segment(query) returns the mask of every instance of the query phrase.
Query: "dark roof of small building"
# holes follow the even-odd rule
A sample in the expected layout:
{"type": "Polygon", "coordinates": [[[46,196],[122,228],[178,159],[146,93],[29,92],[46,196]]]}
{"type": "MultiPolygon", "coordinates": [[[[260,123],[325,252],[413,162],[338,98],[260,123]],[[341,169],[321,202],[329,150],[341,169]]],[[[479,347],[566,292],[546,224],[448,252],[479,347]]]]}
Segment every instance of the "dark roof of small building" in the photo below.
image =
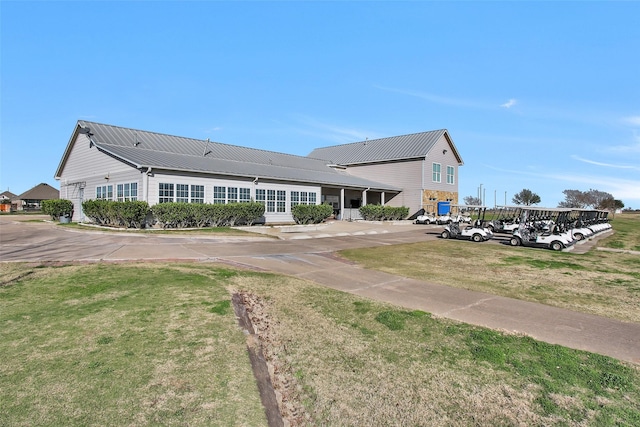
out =
{"type": "Polygon", "coordinates": [[[263,179],[267,179],[323,185],[331,185],[358,188],[368,188],[385,191],[401,191],[401,189],[390,185],[353,176],[343,171],[330,167],[325,160],[287,154],[264,150],[231,145],[222,143],[168,135],[79,120],[56,173],[56,178],[60,177],[73,143],[82,130],[88,128],[91,135],[90,141],[97,149],[138,169],[155,169],[214,174],[263,179]]]}
{"type": "Polygon", "coordinates": [[[42,183],[37,185],[31,189],[26,191],[20,195],[15,198],[22,200],[44,200],[59,199],[59,190],[45,183],[42,183]]]}
{"type": "Polygon", "coordinates": [[[347,166],[351,165],[392,161],[410,160],[424,158],[440,139],[443,135],[446,138],[459,164],[464,164],[455,146],[446,129],[431,131],[363,141],[314,149],[307,157],[321,159],[335,164],[347,166]]]}
{"type": "Polygon", "coordinates": [[[14,199],[18,196],[8,190],[1,193],[0,194],[0,198],[11,199],[9,200],[14,199]]]}

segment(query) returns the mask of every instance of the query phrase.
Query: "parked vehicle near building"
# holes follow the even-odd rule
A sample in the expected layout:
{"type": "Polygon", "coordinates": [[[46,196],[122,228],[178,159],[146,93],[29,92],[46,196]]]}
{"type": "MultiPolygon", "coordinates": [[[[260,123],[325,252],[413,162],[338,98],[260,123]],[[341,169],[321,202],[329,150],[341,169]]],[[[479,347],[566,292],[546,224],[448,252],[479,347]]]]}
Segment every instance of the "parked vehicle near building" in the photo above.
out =
{"type": "Polygon", "coordinates": [[[519,227],[520,219],[521,207],[517,206],[497,206],[498,211],[491,220],[487,221],[486,227],[490,229],[494,233],[501,233],[512,234],[514,230],[519,227]]]}
{"type": "Polygon", "coordinates": [[[493,234],[489,229],[484,226],[484,218],[486,210],[486,206],[468,205],[456,205],[460,212],[455,216],[451,223],[447,224],[441,233],[441,237],[445,239],[454,238],[456,239],[469,240],[476,242],[480,242],[488,240],[492,238],[493,234]],[[471,213],[475,214],[476,218],[471,225],[465,225],[467,217],[471,223],[471,213]]]}
{"type": "Polygon", "coordinates": [[[557,251],[567,248],[575,243],[569,226],[571,209],[545,208],[523,207],[520,217],[520,223],[518,228],[514,231],[509,243],[513,246],[523,246],[547,248],[557,251]]]}

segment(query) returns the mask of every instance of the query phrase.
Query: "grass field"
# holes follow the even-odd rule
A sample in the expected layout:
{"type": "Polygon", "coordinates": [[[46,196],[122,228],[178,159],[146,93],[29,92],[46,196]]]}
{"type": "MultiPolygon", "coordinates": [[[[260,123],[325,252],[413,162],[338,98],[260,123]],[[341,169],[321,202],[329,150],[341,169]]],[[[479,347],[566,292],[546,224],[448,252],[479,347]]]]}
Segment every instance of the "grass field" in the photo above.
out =
{"type": "Polygon", "coordinates": [[[0,264],[2,281],[0,291],[0,425],[21,426],[187,425],[192,426],[267,425],[246,353],[246,337],[238,327],[229,301],[233,292],[243,291],[257,302],[252,308],[278,390],[294,425],[360,426],[425,425],[433,426],[506,425],[640,426],[640,368],[605,357],[431,317],[428,313],[404,310],[324,288],[296,278],[227,269],[211,264],[148,264],[47,265],[0,264]]]}
{"type": "MultiPolygon", "coordinates": [[[[439,239],[435,241],[407,245],[380,247],[341,251],[343,256],[368,268],[381,270],[393,274],[431,282],[551,305],[627,321],[640,322],[640,254],[592,250],[586,254],[574,254],[570,252],[555,252],[548,250],[439,239]]],[[[613,222],[615,234],[598,242],[599,246],[624,250],[635,250],[640,248],[640,214],[617,215],[613,222]]]]}

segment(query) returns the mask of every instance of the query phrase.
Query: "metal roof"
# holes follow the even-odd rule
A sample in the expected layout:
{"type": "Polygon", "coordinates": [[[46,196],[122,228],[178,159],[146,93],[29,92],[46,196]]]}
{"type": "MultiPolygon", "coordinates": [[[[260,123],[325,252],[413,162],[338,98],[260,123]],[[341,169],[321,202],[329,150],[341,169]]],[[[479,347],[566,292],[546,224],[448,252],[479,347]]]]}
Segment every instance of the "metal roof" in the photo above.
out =
{"type": "Polygon", "coordinates": [[[424,158],[437,143],[442,136],[446,137],[459,163],[462,164],[462,160],[446,129],[437,130],[406,135],[376,139],[314,149],[308,157],[326,160],[338,165],[350,165],[424,158]]]}
{"type": "MultiPolygon", "coordinates": [[[[360,178],[328,166],[325,160],[287,154],[208,141],[156,133],[79,120],[73,138],[83,127],[90,130],[92,143],[101,151],[141,169],[149,168],[187,172],[287,181],[358,188],[368,188],[385,191],[401,191],[400,188],[360,178]]],[[[60,176],[70,147],[69,145],[56,175],[60,176]]]]}

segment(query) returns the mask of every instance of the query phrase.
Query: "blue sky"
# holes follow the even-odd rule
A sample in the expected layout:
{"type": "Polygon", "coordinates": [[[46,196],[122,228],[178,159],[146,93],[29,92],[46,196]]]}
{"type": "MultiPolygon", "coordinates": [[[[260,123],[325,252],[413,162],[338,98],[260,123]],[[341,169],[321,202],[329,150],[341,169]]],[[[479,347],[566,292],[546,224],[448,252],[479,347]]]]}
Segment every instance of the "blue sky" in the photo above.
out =
{"type": "Polygon", "coordinates": [[[77,119],[296,154],[305,156],[317,147],[444,128],[448,129],[464,161],[459,174],[460,196],[477,196],[481,183],[486,205],[510,203],[513,195],[526,187],[541,196],[543,206],[555,207],[567,189],[608,191],[628,207],[640,208],[640,2],[226,2],[204,1],[183,2],[1,1],[1,130],[0,189],[19,194],[44,181],[59,188],[53,177],[77,119]]]}

